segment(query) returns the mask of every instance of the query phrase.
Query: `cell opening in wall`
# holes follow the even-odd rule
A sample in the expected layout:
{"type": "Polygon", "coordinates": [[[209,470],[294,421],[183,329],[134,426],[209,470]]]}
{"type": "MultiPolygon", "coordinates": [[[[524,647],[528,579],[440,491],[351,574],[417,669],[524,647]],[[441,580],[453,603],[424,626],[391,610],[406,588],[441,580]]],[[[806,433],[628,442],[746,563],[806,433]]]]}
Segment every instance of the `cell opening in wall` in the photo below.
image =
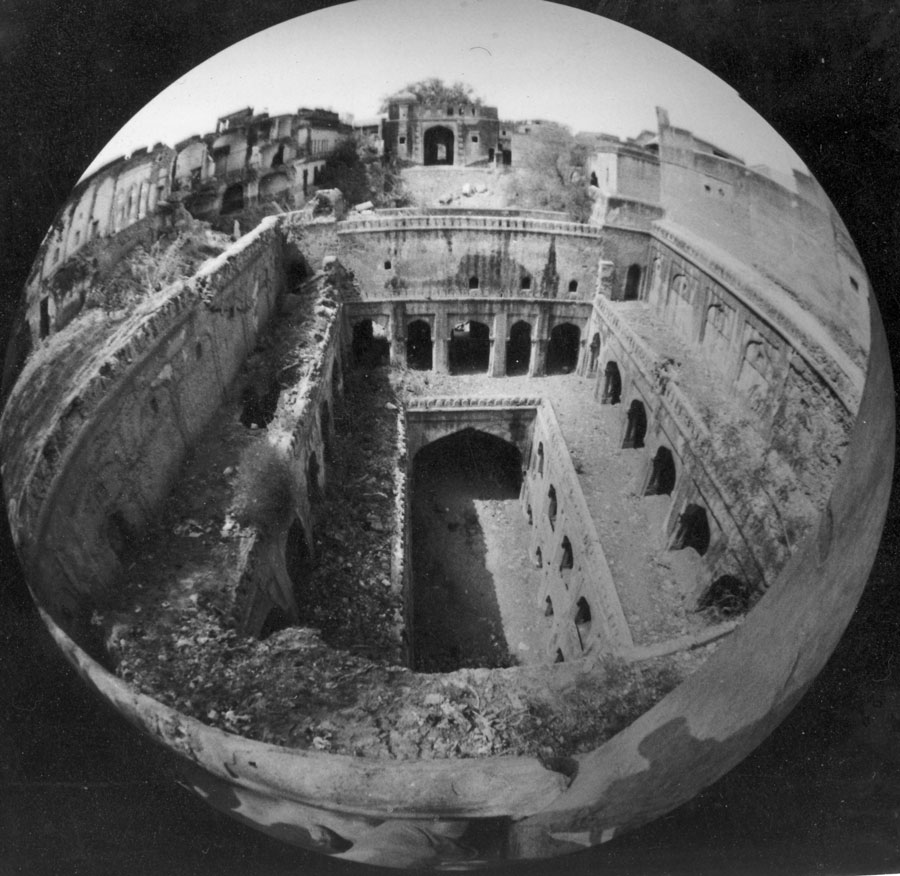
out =
{"type": "Polygon", "coordinates": [[[621,400],[622,381],[619,369],[617,363],[613,361],[608,361],[605,367],[603,392],[601,399],[601,404],[619,404],[621,400]]]}
{"type": "Polygon", "coordinates": [[[574,559],[572,546],[568,537],[564,536],[562,540],[561,547],[560,565],[559,567],[560,571],[572,570],[574,563],[574,559]]]}
{"type": "Polygon", "coordinates": [[[353,328],[353,335],[351,347],[353,359],[355,366],[366,370],[370,370],[388,365],[390,360],[390,344],[384,328],[370,319],[365,319],[355,324],[353,328]]]}
{"type": "Polygon", "coordinates": [[[592,624],[592,616],[589,604],[585,598],[581,596],[576,604],[576,611],[574,621],[581,649],[585,650],[585,644],[589,636],[592,624]]]}
{"type": "Polygon", "coordinates": [[[578,361],[580,345],[580,329],[572,323],[563,323],[554,327],[551,331],[547,350],[546,371],[548,375],[567,374],[575,371],[578,361]]]}
{"type": "Polygon", "coordinates": [[[414,370],[430,370],[433,366],[433,344],[430,324],[424,320],[415,320],[407,326],[406,356],[407,366],[414,370]]]}
{"type": "Polygon", "coordinates": [[[637,300],[639,296],[639,292],[641,275],[641,267],[637,264],[633,264],[629,266],[626,275],[626,279],[624,293],[624,300],[627,301],[637,300]]]}
{"type": "Polygon", "coordinates": [[[506,352],[506,373],[510,376],[514,376],[527,374],[530,366],[532,341],[531,332],[531,325],[527,322],[519,320],[511,326],[506,352]]]}
{"type": "Polygon", "coordinates": [[[551,528],[555,528],[557,516],[557,494],[554,486],[550,485],[548,492],[548,496],[547,515],[551,528]]]}
{"type": "Polygon", "coordinates": [[[471,320],[457,325],[452,329],[449,347],[449,366],[451,374],[463,374],[486,373],[489,368],[491,344],[489,327],[483,323],[471,320]]]}
{"type": "Polygon", "coordinates": [[[670,495],[675,488],[677,473],[673,454],[668,447],[660,446],[652,459],[650,476],[644,494],[649,495],[670,495]]]}
{"type": "Polygon", "coordinates": [[[645,406],[640,400],[634,399],[628,409],[625,436],[621,447],[636,449],[644,447],[644,441],[647,430],[647,418],[645,406]]]}
{"type": "Polygon", "coordinates": [[[670,544],[670,550],[679,550],[687,548],[693,548],[701,556],[705,555],[710,545],[711,535],[706,509],[698,505],[689,503],[678,519],[674,535],[670,544]]]}

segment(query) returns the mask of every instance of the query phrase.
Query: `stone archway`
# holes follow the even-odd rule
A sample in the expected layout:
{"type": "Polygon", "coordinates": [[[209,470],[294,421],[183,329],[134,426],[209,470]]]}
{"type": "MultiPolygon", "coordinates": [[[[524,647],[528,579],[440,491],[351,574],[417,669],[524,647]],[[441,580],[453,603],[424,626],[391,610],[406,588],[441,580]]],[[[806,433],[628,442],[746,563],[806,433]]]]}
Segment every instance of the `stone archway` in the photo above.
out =
{"type": "Polygon", "coordinates": [[[605,367],[604,376],[604,386],[601,400],[601,404],[618,404],[621,400],[622,383],[621,376],[617,363],[613,361],[608,361],[605,367]]]}
{"type": "Polygon", "coordinates": [[[632,448],[636,449],[644,447],[644,440],[647,429],[647,418],[645,406],[640,400],[634,399],[628,409],[626,431],[622,446],[624,448],[632,448]]]}
{"type": "Polygon", "coordinates": [[[531,325],[524,321],[517,321],[510,329],[506,352],[506,372],[507,376],[523,375],[528,373],[531,355],[531,325]]]}
{"type": "Polygon", "coordinates": [[[491,344],[489,327],[484,323],[473,321],[469,321],[453,328],[449,348],[449,365],[451,374],[487,373],[489,367],[491,344]]]}
{"type": "Polygon", "coordinates": [[[641,267],[637,264],[633,264],[627,269],[624,293],[624,301],[637,300],[639,296],[639,291],[641,276],[641,267]]]}
{"type": "Polygon", "coordinates": [[[671,495],[677,481],[677,472],[673,454],[669,448],[661,445],[658,449],[652,461],[651,474],[643,495],[671,495]]]}
{"type": "Polygon", "coordinates": [[[424,162],[425,166],[438,165],[454,165],[455,135],[451,129],[443,126],[435,126],[427,130],[424,135],[424,162]]]}
{"type": "Polygon", "coordinates": [[[578,363],[580,343],[580,329],[572,323],[563,323],[552,328],[547,349],[546,370],[547,375],[560,374],[566,374],[574,372],[578,363]]]}
{"type": "Polygon", "coordinates": [[[389,364],[390,356],[390,343],[382,327],[374,323],[372,319],[364,319],[353,325],[352,347],[351,347],[354,365],[367,369],[372,369],[389,364]]]}
{"type": "Polygon", "coordinates": [[[710,545],[711,535],[707,513],[704,508],[696,504],[689,503],[679,517],[674,536],[670,545],[670,550],[681,550],[689,547],[695,549],[700,556],[705,555],[710,545]]]}
{"type": "Polygon", "coordinates": [[[427,321],[421,319],[410,322],[407,327],[406,348],[406,361],[409,368],[415,370],[430,370],[433,366],[433,343],[431,333],[431,327],[427,321]]]}

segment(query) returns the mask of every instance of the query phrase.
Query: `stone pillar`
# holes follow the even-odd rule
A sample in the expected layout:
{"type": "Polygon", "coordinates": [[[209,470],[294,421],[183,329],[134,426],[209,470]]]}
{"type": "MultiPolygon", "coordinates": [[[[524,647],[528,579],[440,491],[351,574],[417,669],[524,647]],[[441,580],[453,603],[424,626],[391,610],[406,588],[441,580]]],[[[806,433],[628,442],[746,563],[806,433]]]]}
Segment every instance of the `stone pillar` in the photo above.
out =
{"type": "Polygon", "coordinates": [[[497,313],[494,318],[493,325],[493,335],[489,373],[493,377],[506,377],[506,367],[508,332],[508,315],[505,310],[497,313]]]}
{"type": "Polygon", "coordinates": [[[548,320],[546,310],[542,307],[536,320],[532,327],[531,350],[528,373],[528,377],[541,376],[545,375],[546,359],[546,353],[548,341],[548,320]]]}
{"type": "Polygon", "coordinates": [[[390,305],[388,332],[388,336],[390,344],[390,364],[395,367],[406,365],[406,322],[405,305],[401,302],[395,302],[390,305]]]}
{"type": "Polygon", "coordinates": [[[440,374],[445,374],[449,372],[449,341],[450,331],[446,311],[443,307],[437,306],[435,314],[433,332],[433,372],[440,374]]]}

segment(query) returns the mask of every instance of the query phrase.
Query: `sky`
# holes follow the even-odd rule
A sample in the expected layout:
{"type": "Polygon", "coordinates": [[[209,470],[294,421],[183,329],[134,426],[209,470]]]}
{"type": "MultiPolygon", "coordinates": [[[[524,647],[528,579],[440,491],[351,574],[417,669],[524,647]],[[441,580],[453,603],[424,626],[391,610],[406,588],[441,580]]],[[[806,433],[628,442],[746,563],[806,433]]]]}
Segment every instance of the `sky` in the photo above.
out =
{"type": "Polygon", "coordinates": [[[728,86],[692,60],[644,34],[592,14],[543,0],[356,0],[296,18],[261,32],[210,58],[174,83],[134,116],[98,155],[85,174],[113,159],[159,141],[171,145],[189,136],[213,131],[217,118],[248,105],[271,114],[296,111],[299,106],[320,106],[366,119],[376,115],[383,97],[401,90],[408,83],[431,77],[468,84],[485,103],[497,106],[501,119],[545,118],[571,126],[573,131],[601,131],[625,137],[656,127],[655,106],[666,107],[673,125],[686,128],[752,164],[765,164],[784,173],[805,166],[779,135],[728,86]]]}

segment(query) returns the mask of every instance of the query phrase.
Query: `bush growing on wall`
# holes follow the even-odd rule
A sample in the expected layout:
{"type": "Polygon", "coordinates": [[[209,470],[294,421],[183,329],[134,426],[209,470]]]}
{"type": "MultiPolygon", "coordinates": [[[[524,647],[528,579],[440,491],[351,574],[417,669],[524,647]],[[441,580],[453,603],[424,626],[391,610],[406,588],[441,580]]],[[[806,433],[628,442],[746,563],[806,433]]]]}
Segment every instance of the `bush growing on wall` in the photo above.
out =
{"type": "Polygon", "coordinates": [[[260,440],[245,448],[240,457],[231,510],[232,517],[243,527],[251,527],[263,534],[270,532],[287,518],[293,503],[291,487],[292,477],[288,461],[280,451],[266,440],[260,440]]]}

